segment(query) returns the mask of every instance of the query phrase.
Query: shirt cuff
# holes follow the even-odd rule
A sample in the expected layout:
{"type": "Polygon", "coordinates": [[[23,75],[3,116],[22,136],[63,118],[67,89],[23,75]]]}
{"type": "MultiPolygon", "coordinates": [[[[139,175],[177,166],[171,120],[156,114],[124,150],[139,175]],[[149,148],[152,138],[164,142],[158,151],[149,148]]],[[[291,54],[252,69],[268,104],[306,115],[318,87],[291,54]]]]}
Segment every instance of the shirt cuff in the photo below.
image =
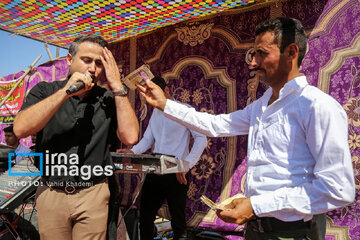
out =
{"type": "Polygon", "coordinates": [[[264,195],[251,196],[250,199],[251,204],[254,212],[256,216],[262,217],[264,216],[268,216],[268,213],[271,212],[276,211],[277,209],[273,195],[268,194],[264,194],[264,195]]]}
{"type": "Polygon", "coordinates": [[[186,158],[185,160],[182,160],[188,162],[189,164],[189,170],[194,166],[196,165],[196,162],[187,160],[186,158]]]}
{"type": "Polygon", "coordinates": [[[134,154],[138,154],[141,152],[137,151],[137,149],[138,148],[134,147],[130,149],[134,154]]]}
{"type": "Polygon", "coordinates": [[[171,100],[167,99],[165,107],[163,112],[168,114],[172,113],[171,112],[172,107],[170,106],[172,106],[174,102],[171,100]]]}
{"type": "Polygon", "coordinates": [[[163,112],[166,116],[170,116],[181,119],[177,116],[185,116],[181,114],[184,112],[188,110],[188,107],[187,107],[182,104],[176,102],[172,100],[167,99],[165,107],[163,112]],[[185,107],[185,111],[184,109],[185,107]]]}

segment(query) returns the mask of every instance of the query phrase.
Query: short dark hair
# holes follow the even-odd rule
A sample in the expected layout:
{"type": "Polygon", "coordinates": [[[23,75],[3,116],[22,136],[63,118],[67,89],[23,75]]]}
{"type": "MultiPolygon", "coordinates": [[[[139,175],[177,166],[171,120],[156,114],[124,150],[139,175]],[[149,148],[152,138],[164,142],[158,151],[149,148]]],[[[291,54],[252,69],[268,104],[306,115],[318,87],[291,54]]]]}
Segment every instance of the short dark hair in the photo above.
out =
{"type": "Polygon", "coordinates": [[[150,80],[153,82],[157,85],[164,91],[164,90],[167,85],[165,81],[162,77],[158,76],[156,76],[150,80]]]}
{"type": "Polygon", "coordinates": [[[75,56],[77,52],[78,48],[79,45],[84,42],[89,42],[98,44],[103,47],[107,47],[108,46],[108,42],[102,37],[97,35],[91,34],[87,34],[89,35],[83,35],[75,39],[70,46],[69,51],[69,53],[73,56],[75,56]]]}
{"type": "Polygon", "coordinates": [[[2,130],[6,133],[10,132],[13,133],[14,133],[13,130],[13,125],[11,125],[7,127],[2,130]]]}
{"type": "Polygon", "coordinates": [[[257,36],[265,32],[274,31],[275,35],[274,43],[279,44],[280,52],[283,53],[286,47],[290,45],[291,43],[295,43],[299,48],[298,66],[299,68],[307,50],[307,46],[308,40],[304,29],[302,25],[299,20],[292,18],[286,18],[280,17],[282,18],[277,18],[268,20],[261,23],[256,27],[255,32],[256,36],[257,36]]]}

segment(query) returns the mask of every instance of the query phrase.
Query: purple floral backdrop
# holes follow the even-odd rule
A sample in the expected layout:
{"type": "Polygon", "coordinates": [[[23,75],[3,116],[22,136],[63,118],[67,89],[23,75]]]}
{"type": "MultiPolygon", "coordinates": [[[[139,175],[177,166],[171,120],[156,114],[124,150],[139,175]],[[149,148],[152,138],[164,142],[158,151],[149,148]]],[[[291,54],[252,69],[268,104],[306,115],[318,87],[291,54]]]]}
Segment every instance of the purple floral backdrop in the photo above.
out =
{"type": "MultiPolygon", "coordinates": [[[[130,72],[131,59],[136,59],[136,68],[147,62],[154,75],[173,76],[166,79],[175,99],[193,106],[198,110],[216,114],[228,112],[228,107],[232,102],[237,110],[243,108],[249,103],[249,93],[253,90],[256,99],[263,94],[265,87],[256,82],[256,78],[249,69],[250,44],[254,41],[254,30],[256,25],[266,19],[279,15],[297,18],[302,22],[309,35],[309,50],[302,64],[302,71],[308,78],[309,83],[318,87],[332,96],[343,106],[349,117],[349,145],[352,155],[356,185],[356,200],[349,206],[328,213],[327,226],[327,239],[360,239],[360,228],[359,223],[360,205],[360,84],[360,2],[356,0],[285,0],[256,6],[243,11],[239,10],[197,22],[184,23],[161,29],[135,39],[136,49],[130,49],[130,39],[111,44],[109,48],[113,53],[123,76],[130,72]],[[192,36],[192,45],[181,42],[177,36],[177,30],[186,27],[197,27],[209,24],[211,31],[192,36]],[[189,62],[195,57],[209,63],[213,72],[220,71],[230,82],[234,83],[236,96],[229,100],[229,90],[221,83],[219,75],[211,75],[209,71],[198,64],[189,62]],[[189,64],[183,67],[174,78],[175,67],[180,62],[188,60],[189,64]]],[[[190,187],[187,196],[186,216],[189,226],[210,228],[220,231],[242,231],[242,226],[227,224],[210,214],[208,208],[198,200],[201,195],[205,195],[214,201],[219,202],[226,184],[223,180],[230,174],[231,187],[227,194],[231,196],[243,191],[246,172],[246,154],[247,136],[238,136],[231,147],[228,146],[229,138],[208,138],[208,144],[199,161],[188,173],[190,187]],[[224,171],[230,157],[231,148],[235,148],[235,154],[230,170],[224,171]]],[[[28,91],[39,81],[53,81],[65,78],[68,68],[64,58],[37,66],[25,79],[26,83],[25,87],[28,91]]],[[[128,208],[139,190],[140,175],[120,174],[119,179],[121,193],[119,199],[122,206],[128,208]]],[[[145,131],[152,109],[135,93],[135,110],[141,125],[141,134],[145,131]]],[[[4,81],[15,79],[21,76],[21,72],[0,78],[4,81]]],[[[165,204],[159,214],[169,217],[165,204]]],[[[241,239],[241,237],[227,235],[227,239],[241,239]]],[[[26,145],[31,145],[30,139],[23,139],[26,145]]],[[[102,84],[106,80],[102,77],[102,84]]],[[[3,133],[0,138],[3,142],[3,133]]]]}
{"type": "Polygon", "coordinates": [[[327,213],[331,226],[332,232],[327,231],[327,239],[341,239],[335,236],[339,234],[346,239],[360,239],[360,226],[359,222],[360,208],[360,132],[359,105],[360,91],[359,86],[360,74],[360,49],[356,46],[356,42],[360,42],[360,2],[355,0],[345,1],[334,0],[328,2],[322,14],[316,24],[314,33],[309,36],[309,46],[310,50],[304,59],[302,66],[302,70],[308,77],[309,83],[323,88],[343,106],[348,115],[349,121],[349,145],[352,155],[356,187],[356,195],[354,203],[349,206],[327,213]],[[341,3],[341,9],[336,9],[341,3]]]}

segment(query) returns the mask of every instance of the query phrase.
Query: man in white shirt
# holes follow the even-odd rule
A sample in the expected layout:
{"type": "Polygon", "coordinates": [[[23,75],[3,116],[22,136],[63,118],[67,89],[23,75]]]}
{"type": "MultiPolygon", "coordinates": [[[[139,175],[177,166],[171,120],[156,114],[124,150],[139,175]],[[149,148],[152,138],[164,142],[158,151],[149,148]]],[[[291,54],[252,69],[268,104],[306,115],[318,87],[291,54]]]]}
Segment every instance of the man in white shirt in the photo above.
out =
{"type": "Polygon", "coordinates": [[[332,98],[315,87],[309,85],[299,69],[307,48],[307,39],[304,29],[298,20],[287,18],[278,18],[266,21],[257,26],[255,33],[256,37],[254,47],[255,53],[251,65],[256,71],[261,81],[270,86],[261,98],[241,110],[227,114],[213,115],[197,112],[193,109],[167,99],[155,85],[148,81],[145,87],[138,85],[138,89],[150,104],[163,111],[165,116],[208,136],[219,137],[248,134],[247,171],[247,179],[245,189],[245,198],[237,199],[227,206],[229,210],[216,212],[223,221],[239,224],[247,223],[246,239],[313,239],[324,238],[325,231],[314,224],[314,216],[353,203],[355,196],[355,186],[351,158],[348,143],[348,135],[347,116],[341,105],[332,98]]]}
{"type": "MultiPolygon", "coordinates": [[[[166,198],[171,216],[171,223],[174,234],[174,240],[187,239],[185,212],[185,208],[188,186],[186,176],[186,172],[181,173],[160,175],[152,174],[147,174],[142,190],[142,194],[140,206],[140,230],[141,240],[152,240],[154,236],[154,221],[157,213],[166,198]]],[[[154,109],[143,137],[140,142],[132,147],[131,152],[137,154],[143,153],[150,149],[155,142],[153,152],[163,154],[172,155],[181,160],[188,161],[191,169],[199,159],[204,149],[207,145],[207,140],[205,136],[194,131],[188,129],[182,125],[165,117],[162,111],[154,109]],[[194,139],[194,142],[190,152],[189,150],[190,132],[194,139]]],[[[160,87],[168,99],[173,99],[164,79],[160,77],[156,77],[151,80],[160,87]]],[[[122,152],[126,151],[124,148],[117,151],[122,152]]],[[[176,103],[183,105],[181,102],[176,103]]]]}
{"type": "MultiPolygon", "coordinates": [[[[16,154],[19,153],[27,153],[31,152],[31,150],[22,144],[20,143],[20,139],[14,134],[13,129],[13,125],[11,125],[7,127],[3,129],[3,130],[5,134],[5,140],[6,144],[10,146],[15,148],[16,154]]],[[[15,163],[16,161],[16,163],[22,160],[23,157],[21,156],[16,155],[15,163]]]]}

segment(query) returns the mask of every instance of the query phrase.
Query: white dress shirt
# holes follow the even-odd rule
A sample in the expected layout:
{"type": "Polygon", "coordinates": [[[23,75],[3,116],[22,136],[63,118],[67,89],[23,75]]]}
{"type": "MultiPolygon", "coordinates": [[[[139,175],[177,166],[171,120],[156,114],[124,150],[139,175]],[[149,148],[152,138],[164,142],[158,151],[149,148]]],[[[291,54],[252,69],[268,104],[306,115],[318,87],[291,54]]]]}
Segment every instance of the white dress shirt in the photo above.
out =
{"type": "Polygon", "coordinates": [[[230,136],[248,134],[247,173],[247,179],[245,189],[245,195],[249,197],[255,214],[261,217],[274,217],[283,221],[310,220],[314,214],[323,213],[336,208],[342,207],[354,201],[355,193],[355,185],[352,165],[348,142],[348,133],[347,116],[341,105],[334,99],[317,88],[308,84],[305,76],[300,76],[285,84],[279,94],[279,98],[270,105],[268,103],[272,93],[272,88],[268,89],[261,98],[241,110],[229,114],[213,115],[197,112],[193,108],[189,108],[168,100],[166,104],[164,112],[166,116],[206,135],[216,137],[230,136]]]}
{"type": "MultiPolygon", "coordinates": [[[[194,166],[199,159],[204,149],[207,145],[207,140],[205,136],[194,131],[191,131],[182,125],[165,117],[163,112],[156,109],[154,109],[143,137],[131,150],[136,154],[139,154],[144,152],[151,148],[155,141],[155,146],[152,152],[164,154],[172,155],[181,160],[189,161],[190,168],[194,166]],[[191,151],[189,152],[190,131],[194,139],[194,142],[191,151]]],[[[178,103],[180,105],[184,104],[178,103]]]]}

